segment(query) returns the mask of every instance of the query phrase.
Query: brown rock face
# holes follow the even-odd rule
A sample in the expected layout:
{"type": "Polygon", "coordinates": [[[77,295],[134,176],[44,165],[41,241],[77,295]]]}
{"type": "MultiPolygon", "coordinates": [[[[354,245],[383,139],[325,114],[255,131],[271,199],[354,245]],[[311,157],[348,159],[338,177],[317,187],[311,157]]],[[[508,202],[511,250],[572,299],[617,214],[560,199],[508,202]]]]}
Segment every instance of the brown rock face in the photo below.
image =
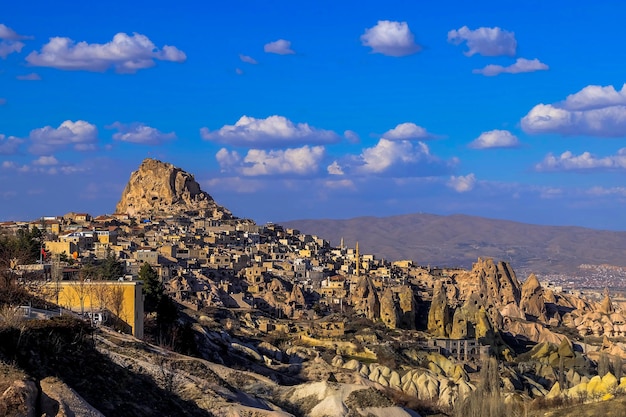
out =
{"type": "Polygon", "coordinates": [[[138,170],[133,172],[119,202],[116,207],[116,213],[127,213],[131,216],[152,215],[172,215],[184,213],[196,213],[202,216],[219,219],[233,217],[229,211],[217,205],[211,196],[202,190],[192,175],[171,164],[148,158],[143,161],[138,170]]]}
{"type": "Polygon", "coordinates": [[[353,305],[356,312],[364,314],[369,319],[374,319],[378,318],[380,311],[380,302],[376,290],[370,281],[365,277],[360,277],[355,289],[352,293],[350,299],[350,304],[353,305]]]}
{"type": "Polygon", "coordinates": [[[412,289],[408,286],[403,286],[397,293],[398,297],[399,317],[400,318],[399,327],[405,329],[416,329],[415,320],[417,305],[412,289]]]}
{"type": "Polygon", "coordinates": [[[396,309],[396,304],[394,298],[394,294],[391,288],[387,288],[383,293],[380,299],[380,317],[387,327],[393,329],[397,328],[399,320],[398,313],[396,309]]]}
{"type": "Polygon", "coordinates": [[[534,319],[543,322],[547,322],[547,319],[545,303],[543,295],[543,289],[535,275],[531,274],[522,286],[522,294],[520,304],[520,306],[526,315],[528,319],[534,319]]]}
{"type": "Polygon", "coordinates": [[[451,331],[451,319],[450,308],[449,308],[445,290],[439,280],[435,285],[434,291],[428,318],[428,331],[436,337],[447,337],[451,331]]]}

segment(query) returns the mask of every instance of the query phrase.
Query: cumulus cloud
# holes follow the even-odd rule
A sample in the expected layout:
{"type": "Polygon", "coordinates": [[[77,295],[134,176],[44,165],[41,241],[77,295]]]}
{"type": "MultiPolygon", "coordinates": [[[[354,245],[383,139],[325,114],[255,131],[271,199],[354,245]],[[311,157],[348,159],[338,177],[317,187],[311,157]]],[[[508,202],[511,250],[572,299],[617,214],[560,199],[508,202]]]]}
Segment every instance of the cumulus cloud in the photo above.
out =
{"type": "Polygon", "coordinates": [[[6,137],[6,136],[0,133],[0,155],[8,155],[15,154],[23,140],[13,136],[6,137]]]}
{"type": "Polygon", "coordinates": [[[15,41],[17,40],[32,39],[32,37],[31,36],[27,36],[21,35],[14,31],[14,30],[3,24],[0,24],[0,39],[7,40],[15,41]]]}
{"type": "Polygon", "coordinates": [[[239,54],[239,57],[241,61],[246,63],[253,64],[258,64],[258,62],[253,58],[249,56],[243,54],[239,54]]]}
{"type": "Polygon", "coordinates": [[[434,137],[424,128],[413,123],[401,123],[394,128],[386,132],[382,135],[385,139],[394,140],[402,140],[425,139],[434,137]]]}
{"type": "Polygon", "coordinates": [[[574,94],[569,95],[564,101],[560,103],[560,107],[570,110],[581,110],[579,111],[599,109],[612,106],[626,105],[626,84],[624,84],[621,90],[617,92],[613,85],[604,87],[596,85],[590,85],[584,88],[580,91],[574,94]]]}
{"type": "Polygon", "coordinates": [[[626,136],[626,106],[612,106],[587,110],[574,111],[554,105],[538,104],[521,120],[521,126],[524,131],[531,134],[554,133],[565,135],[585,135],[601,137],[617,137],[626,136]]]}
{"type": "Polygon", "coordinates": [[[375,146],[363,149],[359,155],[349,155],[334,162],[327,169],[330,175],[347,175],[412,177],[438,174],[449,170],[450,163],[454,165],[455,161],[445,162],[440,160],[431,154],[427,145],[423,142],[413,143],[409,141],[389,140],[382,137],[375,146]]]}
{"type": "Polygon", "coordinates": [[[0,58],[5,59],[9,54],[14,53],[20,53],[25,44],[19,40],[30,39],[33,37],[31,37],[17,34],[14,30],[3,24],[0,24],[0,58]]]}
{"type": "Polygon", "coordinates": [[[221,168],[222,172],[228,171],[232,168],[240,164],[241,160],[241,156],[235,151],[230,151],[225,148],[221,148],[216,155],[216,159],[221,168]]]}
{"type": "Polygon", "coordinates": [[[421,157],[429,155],[429,150],[427,146],[420,142],[415,148],[409,141],[402,141],[398,142],[388,140],[383,138],[379,140],[378,144],[373,147],[364,149],[361,155],[363,162],[360,172],[380,173],[387,170],[395,164],[404,164],[417,162],[421,157]]]}
{"type": "Polygon", "coordinates": [[[517,147],[519,144],[518,138],[510,132],[506,130],[495,130],[483,132],[478,138],[471,142],[468,146],[475,149],[500,148],[508,148],[517,147]]]}
{"type": "Polygon", "coordinates": [[[516,52],[517,43],[513,32],[509,32],[498,27],[489,28],[487,27],[481,27],[475,30],[470,30],[466,25],[457,30],[452,30],[448,32],[448,42],[458,45],[465,42],[468,48],[464,54],[469,57],[478,54],[485,56],[502,56],[500,55],[514,56],[516,52]]]}
{"type": "Polygon", "coordinates": [[[537,59],[530,60],[523,58],[518,58],[515,63],[506,67],[499,65],[490,64],[481,69],[477,69],[473,70],[473,73],[480,74],[487,76],[496,76],[502,73],[508,73],[512,74],[532,72],[549,69],[548,65],[541,62],[537,59]]]}
{"type": "Polygon", "coordinates": [[[49,156],[41,156],[37,159],[33,161],[33,165],[46,166],[57,165],[59,162],[56,157],[55,157],[51,155],[49,156]]]}
{"type": "Polygon", "coordinates": [[[17,41],[0,41],[0,58],[4,59],[12,53],[19,53],[25,45],[21,42],[17,41]]]}
{"type": "Polygon", "coordinates": [[[142,123],[124,124],[116,122],[106,128],[113,128],[119,131],[112,136],[114,140],[132,143],[148,145],[159,145],[170,140],[176,139],[176,135],[174,132],[164,133],[155,128],[146,125],[142,123]]]}
{"type": "Polygon", "coordinates": [[[15,76],[19,80],[32,81],[36,81],[41,80],[41,76],[36,73],[30,73],[28,74],[15,76]]]}
{"type": "Polygon", "coordinates": [[[450,180],[445,184],[449,187],[460,193],[471,191],[474,187],[476,183],[475,174],[471,173],[465,176],[451,176],[450,180]]]}
{"type": "Polygon", "coordinates": [[[533,107],[521,121],[521,126],[524,131],[531,134],[550,133],[565,135],[586,135],[600,137],[619,137],[626,136],[626,90],[624,86],[619,92],[612,86],[603,87],[594,85],[590,85],[578,92],[569,96],[563,101],[552,104],[539,104],[533,107]]]}
{"type": "Polygon", "coordinates": [[[372,52],[390,56],[398,57],[410,55],[418,52],[423,48],[415,42],[414,36],[406,22],[382,20],[378,21],[376,25],[365,30],[364,34],[361,35],[360,39],[363,45],[372,48],[372,52]]]}
{"type": "Polygon", "coordinates": [[[597,170],[605,170],[626,169],[626,148],[622,148],[614,155],[603,157],[598,157],[588,152],[584,152],[578,156],[569,151],[564,152],[560,156],[556,156],[549,154],[539,163],[534,168],[539,171],[574,171],[597,170]]]}
{"type": "Polygon", "coordinates": [[[82,151],[95,149],[97,138],[97,127],[85,121],[79,120],[75,122],[68,120],[62,123],[57,129],[49,126],[32,130],[29,135],[29,139],[32,143],[28,150],[34,154],[49,154],[57,150],[71,146],[76,150],[82,151]]]}
{"type": "Polygon", "coordinates": [[[203,139],[218,143],[236,146],[266,147],[281,146],[291,146],[305,143],[310,144],[326,144],[338,142],[342,137],[332,131],[314,128],[305,123],[294,123],[285,117],[276,115],[261,119],[243,115],[234,125],[226,125],[214,132],[205,127],[201,128],[200,132],[203,139]]]}
{"type": "Polygon", "coordinates": [[[134,73],[138,70],[153,67],[156,60],[175,62],[183,62],[187,59],[185,53],[173,46],[165,45],[159,50],[149,38],[144,35],[136,33],[130,36],[125,33],[119,33],[114,36],[112,41],[104,44],[90,44],[83,41],[77,43],[71,39],[64,37],[52,37],[42,48],[40,52],[33,51],[26,57],[26,61],[33,66],[51,67],[63,70],[79,70],[103,72],[113,67],[117,73],[134,73]]]}
{"type": "Polygon", "coordinates": [[[295,51],[291,47],[291,42],[283,39],[279,39],[279,40],[268,43],[264,45],[264,52],[269,53],[284,55],[295,54],[295,51]]]}
{"type": "Polygon", "coordinates": [[[344,171],[343,170],[337,161],[333,161],[333,163],[327,167],[327,171],[329,175],[344,175],[344,171]]]}
{"type": "Polygon", "coordinates": [[[351,130],[348,130],[344,131],[344,137],[351,143],[358,143],[360,142],[360,138],[359,135],[355,132],[351,130]]]}
{"type": "Polygon", "coordinates": [[[312,175],[319,171],[320,163],[325,155],[325,149],[321,146],[304,146],[299,148],[293,148],[282,150],[272,150],[268,151],[257,149],[250,149],[243,158],[235,151],[229,151],[225,149],[221,149],[216,155],[217,160],[223,171],[234,171],[245,176],[257,176],[288,175],[292,174],[299,175],[312,175]]]}

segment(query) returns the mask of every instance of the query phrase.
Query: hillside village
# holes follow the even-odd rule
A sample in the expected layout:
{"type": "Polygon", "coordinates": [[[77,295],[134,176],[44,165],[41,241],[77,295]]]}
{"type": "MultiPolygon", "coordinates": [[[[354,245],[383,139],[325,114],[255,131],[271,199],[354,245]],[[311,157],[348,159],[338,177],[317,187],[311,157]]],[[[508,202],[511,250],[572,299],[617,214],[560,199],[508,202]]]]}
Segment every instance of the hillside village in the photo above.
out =
{"type": "MultiPolygon", "coordinates": [[[[385,260],[360,252],[358,241],[333,247],[325,239],[273,224],[257,225],[251,220],[237,218],[202,191],[191,175],[164,162],[148,159],[133,173],[114,214],[93,217],[86,213],[72,213],[25,222],[5,222],[0,225],[2,232],[12,234],[37,227],[43,234],[42,262],[34,265],[14,265],[14,271],[39,272],[56,291],[58,306],[77,311],[115,315],[115,310],[82,297],[80,308],[72,297],[59,298],[59,287],[82,281],[84,285],[96,286],[102,278],[81,274],[82,267],[114,257],[124,268],[108,285],[128,285],[131,312],[116,315],[129,326],[127,331],[142,340],[144,334],[140,271],[148,263],[195,331],[196,355],[218,364],[243,367],[285,385],[325,382],[324,391],[339,389],[328,382],[391,390],[433,405],[435,412],[451,413],[482,386],[482,371],[490,357],[497,359],[502,391],[524,401],[538,398],[587,400],[608,399],[626,390],[626,378],[622,378],[622,358],[626,357],[626,318],[607,294],[600,303],[540,281],[532,274],[521,283],[509,264],[488,258],[478,259],[470,270],[424,266],[412,260],[385,260]],[[241,356],[234,362],[227,352],[241,356]]],[[[322,407],[327,392],[308,408],[281,408],[297,415],[344,415],[350,410],[344,397],[357,389],[353,388],[322,407]]],[[[404,404],[405,415],[411,415],[405,402],[382,402],[388,406],[404,404]]],[[[245,404],[261,415],[270,408],[245,404]]],[[[418,412],[429,413],[422,402],[418,412]]]]}

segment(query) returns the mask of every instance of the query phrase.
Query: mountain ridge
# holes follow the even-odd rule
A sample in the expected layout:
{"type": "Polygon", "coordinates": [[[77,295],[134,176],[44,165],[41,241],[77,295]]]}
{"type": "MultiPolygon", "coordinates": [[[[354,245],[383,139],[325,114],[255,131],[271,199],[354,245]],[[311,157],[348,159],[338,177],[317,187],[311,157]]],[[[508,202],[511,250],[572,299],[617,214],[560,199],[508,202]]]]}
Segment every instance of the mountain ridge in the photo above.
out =
{"type": "Polygon", "coordinates": [[[542,275],[555,274],[580,274],[579,265],[584,264],[606,264],[618,266],[626,266],[626,232],[593,229],[577,226],[550,226],[530,224],[508,220],[491,219],[463,214],[443,215],[424,213],[414,213],[385,217],[365,216],[342,220],[326,219],[295,220],[280,222],[283,226],[297,229],[305,233],[315,234],[336,244],[343,238],[350,246],[358,240],[362,250],[387,259],[410,259],[425,265],[470,267],[475,258],[487,256],[508,261],[525,275],[534,272],[542,275]]]}

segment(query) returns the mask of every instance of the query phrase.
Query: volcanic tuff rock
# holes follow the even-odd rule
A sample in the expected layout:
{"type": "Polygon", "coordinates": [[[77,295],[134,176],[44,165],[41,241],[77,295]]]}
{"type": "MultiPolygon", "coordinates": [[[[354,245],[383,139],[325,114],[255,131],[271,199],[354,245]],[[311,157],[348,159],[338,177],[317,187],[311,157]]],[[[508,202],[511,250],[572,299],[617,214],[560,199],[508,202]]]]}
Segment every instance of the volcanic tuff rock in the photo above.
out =
{"type": "Polygon", "coordinates": [[[521,308],[527,316],[527,318],[533,318],[542,322],[548,322],[547,318],[545,302],[543,294],[543,288],[534,274],[531,274],[527,279],[522,286],[522,294],[520,304],[521,308]]]}
{"type": "Polygon", "coordinates": [[[173,215],[183,213],[196,213],[202,216],[219,219],[231,218],[232,214],[226,209],[217,205],[211,196],[202,190],[192,175],[171,164],[148,158],[143,161],[138,170],[133,172],[119,202],[116,207],[116,212],[129,214],[130,216],[153,215],[173,215]]]}

